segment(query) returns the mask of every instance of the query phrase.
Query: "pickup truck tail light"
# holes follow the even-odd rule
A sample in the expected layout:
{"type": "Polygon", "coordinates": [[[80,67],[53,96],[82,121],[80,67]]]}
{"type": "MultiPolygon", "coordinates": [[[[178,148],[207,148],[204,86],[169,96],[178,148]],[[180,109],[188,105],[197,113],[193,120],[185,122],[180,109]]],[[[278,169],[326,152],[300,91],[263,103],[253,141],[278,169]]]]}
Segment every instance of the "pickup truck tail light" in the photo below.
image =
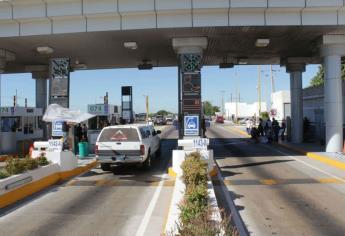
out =
{"type": "Polygon", "coordinates": [[[145,146],[144,145],[140,145],[140,155],[145,155],[145,146]]]}
{"type": "Polygon", "coordinates": [[[98,155],[99,154],[98,149],[98,145],[95,145],[95,154],[98,155]]]}

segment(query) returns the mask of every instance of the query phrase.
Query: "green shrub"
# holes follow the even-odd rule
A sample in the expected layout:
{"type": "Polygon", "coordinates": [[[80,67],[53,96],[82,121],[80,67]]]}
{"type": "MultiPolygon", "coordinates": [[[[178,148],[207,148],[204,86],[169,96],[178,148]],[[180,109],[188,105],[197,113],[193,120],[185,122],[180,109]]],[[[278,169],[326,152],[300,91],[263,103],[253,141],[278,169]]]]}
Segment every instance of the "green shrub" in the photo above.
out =
{"type": "Polygon", "coordinates": [[[10,176],[10,174],[7,174],[9,173],[5,170],[4,169],[0,170],[0,179],[2,179],[6,178],[10,176]]]}
{"type": "Polygon", "coordinates": [[[7,159],[6,162],[5,170],[6,170],[8,174],[13,175],[19,174],[24,172],[28,169],[27,168],[25,159],[15,158],[11,157],[7,159]]]}
{"type": "Polygon", "coordinates": [[[38,165],[38,160],[34,158],[27,158],[29,157],[25,158],[25,159],[27,170],[32,170],[38,168],[39,164],[38,165]]]}
{"type": "Polygon", "coordinates": [[[187,191],[188,191],[189,186],[205,185],[207,186],[208,173],[207,172],[207,164],[205,161],[201,160],[201,154],[197,152],[193,152],[187,156],[185,161],[182,163],[181,167],[183,171],[183,180],[186,185],[187,191]]]}
{"type": "Polygon", "coordinates": [[[43,155],[39,156],[37,159],[39,167],[40,166],[45,166],[49,164],[49,162],[45,156],[43,155]]]}

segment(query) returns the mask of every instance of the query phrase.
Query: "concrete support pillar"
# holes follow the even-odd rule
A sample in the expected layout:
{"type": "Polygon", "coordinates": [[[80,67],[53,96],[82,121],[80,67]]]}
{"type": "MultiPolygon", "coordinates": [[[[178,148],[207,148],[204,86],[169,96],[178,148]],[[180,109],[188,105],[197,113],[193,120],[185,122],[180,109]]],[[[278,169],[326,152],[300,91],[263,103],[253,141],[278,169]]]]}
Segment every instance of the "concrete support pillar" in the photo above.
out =
{"type": "Polygon", "coordinates": [[[44,113],[47,106],[47,79],[43,78],[35,78],[36,80],[36,107],[38,108],[42,108],[44,113]]]}
{"type": "Polygon", "coordinates": [[[291,63],[287,65],[287,72],[290,73],[290,86],[291,108],[291,141],[294,143],[303,143],[303,108],[302,85],[302,74],[305,70],[305,63],[291,63]]]}
{"type": "Polygon", "coordinates": [[[326,152],[343,152],[343,95],[341,75],[341,56],[345,54],[345,35],[328,35],[323,37],[323,44],[321,48],[321,56],[323,57],[324,75],[325,84],[324,85],[324,117],[326,129],[326,152]]]}
{"type": "MultiPolygon", "coordinates": [[[[1,131],[2,130],[1,123],[1,122],[0,123],[0,154],[11,152],[13,151],[13,140],[8,137],[4,137],[1,131]]],[[[4,49],[0,49],[0,75],[5,72],[6,64],[8,61],[12,61],[15,60],[15,54],[4,49]]],[[[1,99],[1,80],[0,83],[0,107],[2,106],[1,99]]],[[[1,121],[1,113],[0,114],[0,121],[1,121]]],[[[11,136],[15,138],[13,135],[11,136]]]]}
{"type": "MultiPolygon", "coordinates": [[[[48,101],[47,90],[48,72],[46,71],[42,71],[44,72],[32,72],[32,78],[35,79],[36,87],[36,108],[42,108],[42,111],[44,115],[44,113],[47,107],[47,99],[48,101]]],[[[47,134],[48,130],[47,125],[46,123],[42,121],[42,124],[40,124],[43,130],[43,137],[44,139],[47,138],[47,134]]]]}

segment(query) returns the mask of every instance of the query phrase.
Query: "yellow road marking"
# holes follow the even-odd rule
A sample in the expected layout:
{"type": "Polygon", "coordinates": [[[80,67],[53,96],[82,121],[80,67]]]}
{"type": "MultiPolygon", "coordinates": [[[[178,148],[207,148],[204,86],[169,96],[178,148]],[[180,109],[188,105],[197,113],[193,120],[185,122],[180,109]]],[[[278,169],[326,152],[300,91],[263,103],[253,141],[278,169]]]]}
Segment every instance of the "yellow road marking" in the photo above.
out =
{"type": "Polygon", "coordinates": [[[108,186],[109,184],[112,180],[108,179],[100,179],[102,180],[98,180],[95,185],[96,186],[108,186]]]}
{"type": "Polygon", "coordinates": [[[337,179],[333,178],[322,178],[317,180],[321,183],[327,184],[330,183],[344,184],[342,183],[345,183],[337,179]]]}
{"type": "Polygon", "coordinates": [[[277,181],[273,179],[264,179],[259,181],[261,182],[261,183],[265,185],[273,185],[277,184],[277,181]]]}

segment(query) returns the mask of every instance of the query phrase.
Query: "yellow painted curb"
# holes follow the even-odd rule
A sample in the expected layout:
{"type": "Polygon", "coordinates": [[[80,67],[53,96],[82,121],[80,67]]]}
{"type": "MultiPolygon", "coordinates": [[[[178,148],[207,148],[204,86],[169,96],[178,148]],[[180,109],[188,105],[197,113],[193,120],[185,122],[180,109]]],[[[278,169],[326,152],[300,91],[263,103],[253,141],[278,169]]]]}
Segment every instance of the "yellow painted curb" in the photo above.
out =
{"type": "Polygon", "coordinates": [[[60,172],[60,180],[65,180],[67,179],[78,175],[96,166],[99,163],[96,161],[93,162],[88,164],[88,165],[81,167],[79,167],[75,169],[68,171],[60,172]]]}
{"type": "Polygon", "coordinates": [[[342,170],[345,170],[345,163],[331,159],[325,156],[323,156],[319,154],[311,152],[307,152],[301,149],[293,147],[290,146],[285,144],[279,143],[279,145],[286,148],[291,150],[302,154],[310,158],[321,162],[333,167],[335,167],[342,170]]]}
{"type": "Polygon", "coordinates": [[[0,196],[0,208],[2,208],[14,203],[25,198],[50,186],[60,181],[65,180],[70,177],[78,175],[92,168],[97,165],[97,161],[95,161],[83,167],[79,167],[73,170],[64,172],[58,172],[31,183],[29,183],[23,186],[12,191],[6,193],[0,196]]]}
{"type": "Polygon", "coordinates": [[[177,173],[173,171],[174,170],[170,167],[169,169],[168,167],[168,172],[169,176],[174,177],[178,176],[177,175],[177,173]]]}
{"type": "Polygon", "coordinates": [[[19,188],[0,196],[0,208],[2,208],[9,205],[14,203],[22,199],[46,188],[58,182],[59,180],[59,173],[56,173],[49,176],[43,178],[37,181],[27,184],[24,186],[19,188]]]}
{"type": "Polygon", "coordinates": [[[209,172],[209,176],[211,177],[215,177],[216,176],[218,172],[216,167],[212,167],[214,168],[209,172]]]}
{"type": "Polygon", "coordinates": [[[345,163],[338,161],[330,159],[329,158],[315,153],[310,153],[310,152],[306,154],[308,157],[319,161],[329,165],[340,169],[345,170],[345,163]]]}

